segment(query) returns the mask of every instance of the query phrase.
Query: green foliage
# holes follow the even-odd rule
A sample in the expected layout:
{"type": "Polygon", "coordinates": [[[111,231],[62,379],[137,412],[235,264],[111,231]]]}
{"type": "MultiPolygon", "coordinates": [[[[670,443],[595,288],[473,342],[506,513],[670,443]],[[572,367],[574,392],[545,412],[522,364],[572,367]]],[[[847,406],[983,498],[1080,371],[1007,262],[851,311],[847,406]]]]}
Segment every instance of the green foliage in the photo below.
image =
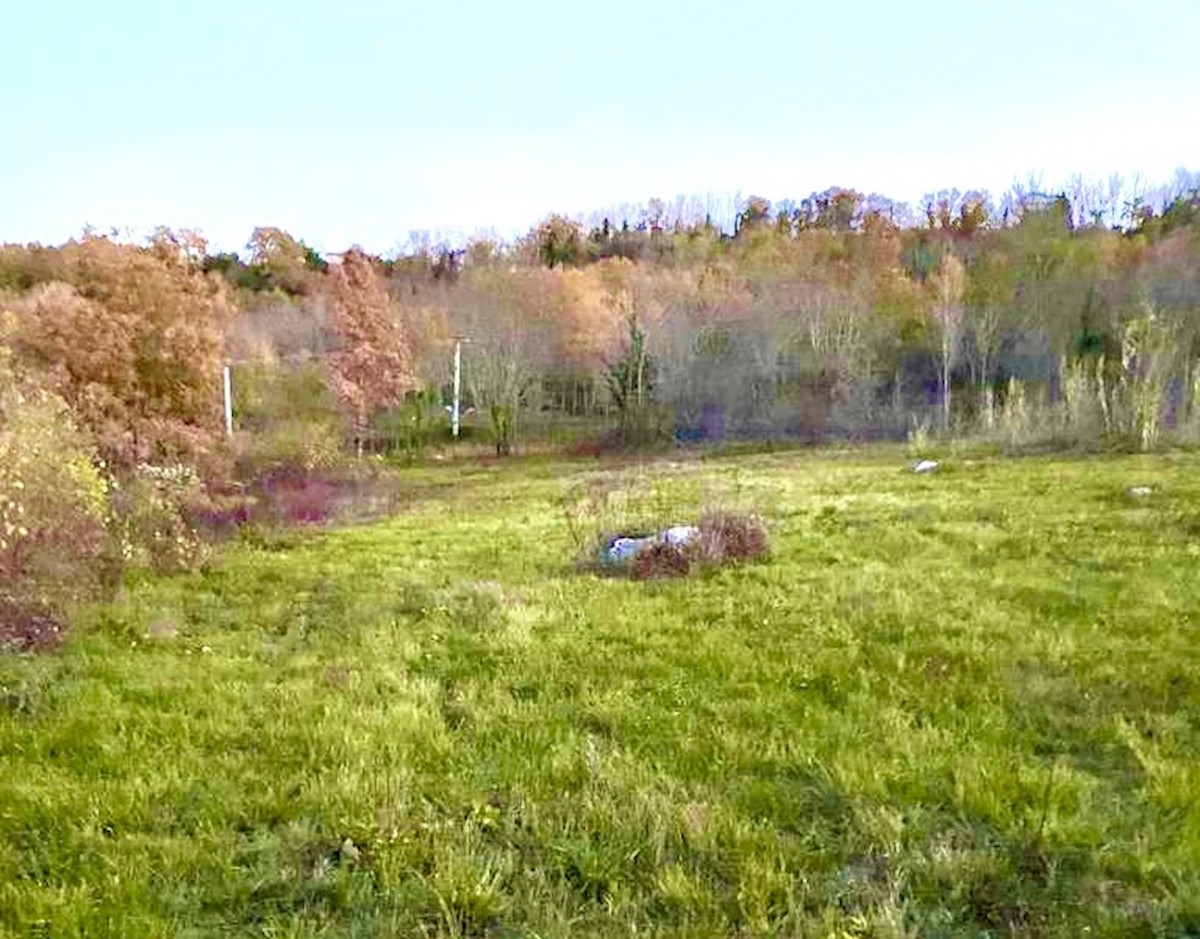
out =
{"type": "Polygon", "coordinates": [[[320,421],[292,419],[283,419],[260,432],[243,432],[238,435],[236,443],[240,473],[248,479],[280,471],[298,471],[305,474],[334,468],[344,461],[344,432],[341,425],[330,420],[320,421]]]}
{"type": "Polygon", "coordinates": [[[441,405],[441,397],[436,389],[426,389],[409,394],[403,406],[379,413],[373,423],[373,429],[381,437],[386,452],[401,454],[409,463],[423,457],[428,446],[437,436],[444,435],[449,428],[441,405]]]}
{"type": "Polygon", "coordinates": [[[267,362],[238,366],[233,373],[235,423],[239,431],[235,441],[240,472],[246,479],[281,470],[298,470],[304,473],[333,468],[343,460],[343,447],[346,434],[346,423],[330,385],[327,369],[320,361],[307,361],[294,366],[267,362]]]}
{"type": "Polygon", "coordinates": [[[549,268],[570,266],[582,261],[586,255],[581,228],[574,222],[559,215],[552,215],[539,225],[533,234],[539,259],[549,268]]]}
{"type": "Polygon", "coordinates": [[[608,366],[605,376],[611,397],[617,408],[620,419],[620,430],[625,442],[633,444],[649,442],[657,436],[657,428],[653,423],[652,395],[655,379],[656,363],[646,350],[646,338],[635,313],[627,317],[627,337],[622,357],[608,366]]]}
{"type": "Polygon", "coordinates": [[[335,423],[342,418],[326,367],[321,361],[311,360],[292,365],[267,361],[240,365],[234,368],[232,376],[235,424],[238,428],[256,432],[269,430],[272,425],[288,420],[318,424],[335,423]]]}

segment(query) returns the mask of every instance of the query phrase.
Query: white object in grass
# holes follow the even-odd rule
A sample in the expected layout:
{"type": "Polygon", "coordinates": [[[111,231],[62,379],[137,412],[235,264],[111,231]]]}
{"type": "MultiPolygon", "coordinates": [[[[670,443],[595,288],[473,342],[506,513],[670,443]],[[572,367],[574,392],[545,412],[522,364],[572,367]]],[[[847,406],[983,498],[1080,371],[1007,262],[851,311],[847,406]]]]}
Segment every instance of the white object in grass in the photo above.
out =
{"type": "Polygon", "coordinates": [[[667,528],[660,534],[660,540],[664,543],[673,546],[682,546],[687,544],[699,535],[699,530],[696,526],[678,525],[667,528]]]}
{"type": "Polygon", "coordinates": [[[1129,489],[1129,494],[1135,497],[1145,497],[1151,495],[1153,491],[1151,487],[1142,485],[1143,486],[1134,486],[1129,489]]]}
{"type": "Polygon", "coordinates": [[[920,474],[932,472],[938,469],[939,465],[939,461],[929,460],[922,460],[913,465],[913,472],[920,474]]]}

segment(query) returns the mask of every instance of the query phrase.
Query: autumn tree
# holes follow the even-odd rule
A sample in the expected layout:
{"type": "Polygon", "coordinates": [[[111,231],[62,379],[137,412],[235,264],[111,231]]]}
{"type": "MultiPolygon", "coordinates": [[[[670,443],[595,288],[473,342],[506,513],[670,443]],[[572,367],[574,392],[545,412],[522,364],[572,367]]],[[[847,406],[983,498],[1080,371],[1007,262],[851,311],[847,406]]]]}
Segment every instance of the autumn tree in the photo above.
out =
{"type": "Polygon", "coordinates": [[[222,337],[232,309],[224,284],[201,271],[193,252],[163,251],[161,243],[145,248],[120,244],[99,236],[68,243],[54,255],[53,280],[36,284],[15,303],[19,324],[13,347],[23,359],[46,371],[52,390],[68,402],[77,420],[94,435],[106,459],[125,464],[147,459],[199,459],[220,439],[222,337]]]}
{"type": "Polygon", "coordinates": [[[542,263],[551,268],[577,264],[584,260],[585,252],[583,232],[578,224],[560,215],[552,215],[537,226],[532,235],[533,242],[536,246],[537,254],[542,263]]]}
{"type": "Polygon", "coordinates": [[[736,219],[736,230],[738,234],[756,229],[770,222],[771,205],[770,200],[757,196],[749,196],[736,219]]]}
{"type": "Polygon", "coordinates": [[[363,431],[378,410],[400,404],[406,393],[418,387],[411,340],[368,257],[360,251],[352,250],[343,254],[341,262],[332,272],[329,291],[331,323],[337,346],[329,357],[329,365],[336,390],[358,430],[363,431]]]}
{"type": "Polygon", "coordinates": [[[263,279],[263,287],[276,288],[293,295],[310,293],[320,280],[313,275],[326,271],[327,264],[316,251],[281,229],[274,227],[255,228],[246,246],[251,265],[263,279]]]}

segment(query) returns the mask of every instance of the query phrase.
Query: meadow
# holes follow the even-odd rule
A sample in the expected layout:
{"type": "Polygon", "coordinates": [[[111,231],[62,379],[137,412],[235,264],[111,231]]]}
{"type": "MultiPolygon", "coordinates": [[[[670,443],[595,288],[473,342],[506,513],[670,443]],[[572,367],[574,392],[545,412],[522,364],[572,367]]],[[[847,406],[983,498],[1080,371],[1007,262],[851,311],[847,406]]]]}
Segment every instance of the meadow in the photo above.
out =
{"type": "Polygon", "coordinates": [[[391,518],[340,528],[260,533],[224,547],[199,573],[131,579],[116,601],[79,609],[68,641],[49,655],[0,654],[0,933],[16,936],[968,936],[1200,936],[1200,455],[1005,458],[949,453],[936,473],[913,475],[903,449],[876,448],[612,463],[548,458],[445,463],[395,471],[406,496],[391,518]],[[770,536],[769,557],[680,579],[642,582],[577,570],[573,526],[690,521],[708,505],[760,512],[770,536]]]}

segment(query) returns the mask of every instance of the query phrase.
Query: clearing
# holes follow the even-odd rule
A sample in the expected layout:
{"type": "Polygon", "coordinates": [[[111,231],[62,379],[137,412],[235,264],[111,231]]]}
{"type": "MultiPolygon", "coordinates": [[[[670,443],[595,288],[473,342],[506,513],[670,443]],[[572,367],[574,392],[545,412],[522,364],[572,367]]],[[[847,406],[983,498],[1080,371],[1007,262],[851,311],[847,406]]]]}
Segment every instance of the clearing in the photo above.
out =
{"type": "Polygon", "coordinates": [[[1200,456],[944,460],[937,472],[915,476],[899,450],[757,455],[599,470],[583,461],[528,460],[403,470],[418,496],[401,515],[376,524],[230,545],[203,574],[135,581],[120,602],[85,610],[62,650],[41,656],[0,655],[0,927],[13,935],[258,936],[1001,935],[1173,936],[1200,933],[1200,456]],[[562,497],[607,479],[609,511],[689,522],[706,500],[759,509],[770,532],[770,559],[678,580],[643,583],[576,572],[562,497]]]}

